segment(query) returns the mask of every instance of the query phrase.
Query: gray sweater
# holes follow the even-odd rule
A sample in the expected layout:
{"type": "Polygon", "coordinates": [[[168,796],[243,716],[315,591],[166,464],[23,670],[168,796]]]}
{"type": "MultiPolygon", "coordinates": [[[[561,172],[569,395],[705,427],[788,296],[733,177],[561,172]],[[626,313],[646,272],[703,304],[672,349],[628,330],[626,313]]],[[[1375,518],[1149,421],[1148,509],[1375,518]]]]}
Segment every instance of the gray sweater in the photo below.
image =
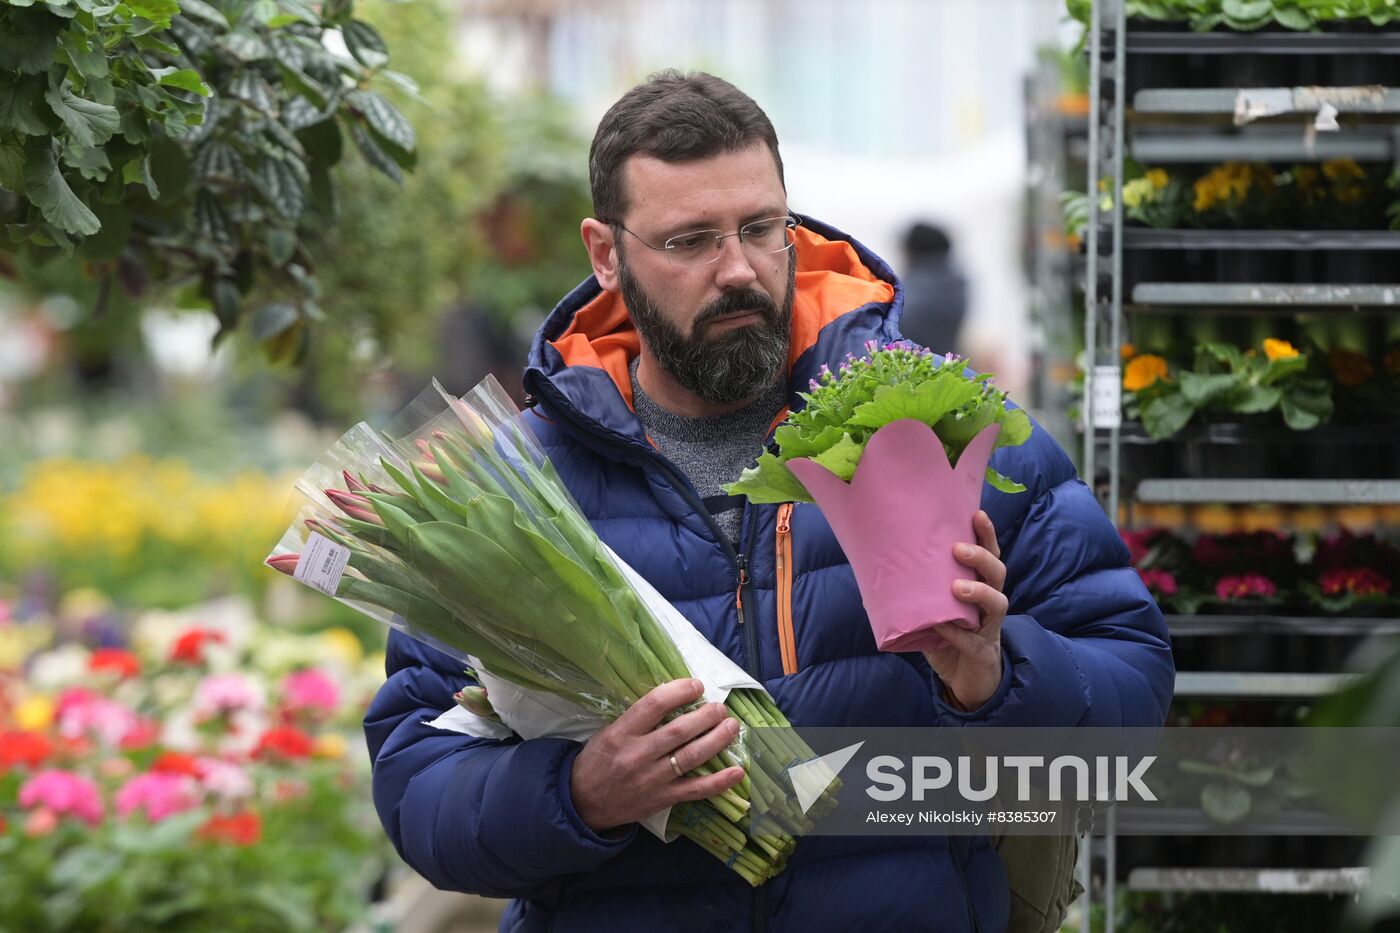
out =
{"type": "Polygon", "coordinates": [[[788,401],[785,380],[777,380],[768,391],[746,407],[725,415],[696,418],[681,416],[663,409],[642,390],[637,378],[638,359],[633,358],[630,368],[635,410],[647,434],[659,450],[689,479],[722,532],[737,549],[741,528],[743,498],[725,494],[721,486],[737,481],[742,470],[753,465],[762,452],[773,420],[788,401]]]}

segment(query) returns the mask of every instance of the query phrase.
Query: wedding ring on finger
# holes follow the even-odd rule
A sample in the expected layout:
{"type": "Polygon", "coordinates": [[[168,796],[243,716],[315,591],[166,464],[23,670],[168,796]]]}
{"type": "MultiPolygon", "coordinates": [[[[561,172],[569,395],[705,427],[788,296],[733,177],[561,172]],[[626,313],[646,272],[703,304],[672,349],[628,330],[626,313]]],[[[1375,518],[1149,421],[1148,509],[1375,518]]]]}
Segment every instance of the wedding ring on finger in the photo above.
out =
{"type": "Polygon", "coordinates": [[[680,767],[675,755],[671,754],[668,759],[671,768],[678,779],[684,776],[684,770],[680,767]]]}

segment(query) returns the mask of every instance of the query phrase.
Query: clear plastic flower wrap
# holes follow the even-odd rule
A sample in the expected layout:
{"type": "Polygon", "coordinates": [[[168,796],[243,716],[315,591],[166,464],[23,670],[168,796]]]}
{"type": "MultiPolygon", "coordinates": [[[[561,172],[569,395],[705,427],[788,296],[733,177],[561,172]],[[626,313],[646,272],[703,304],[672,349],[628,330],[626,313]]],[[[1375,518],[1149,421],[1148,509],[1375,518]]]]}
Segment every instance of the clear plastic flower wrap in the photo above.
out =
{"type": "Polygon", "coordinates": [[[704,638],[684,617],[599,539],[510,400],[491,377],[460,399],[449,395],[435,382],[379,433],[362,423],[349,430],[296,482],[299,513],[267,560],[271,566],[464,662],[462,709],[450,711],[433,724],[489,738],[559,736],[583,741],[655,686],[689,676],[705,684],[705,701],[723,702],[743,727],[735,744],[691,773],[704,775],[740,763],[747,774],[738,786],[706,801],[679,804],[643,822],[662,839],[687,836],[756,886],[782,870],[796,834],[807,831],[834,802],[837,785],[806,812],[794,802],[788,768],[814,757],[761,686],[704,638]]]}

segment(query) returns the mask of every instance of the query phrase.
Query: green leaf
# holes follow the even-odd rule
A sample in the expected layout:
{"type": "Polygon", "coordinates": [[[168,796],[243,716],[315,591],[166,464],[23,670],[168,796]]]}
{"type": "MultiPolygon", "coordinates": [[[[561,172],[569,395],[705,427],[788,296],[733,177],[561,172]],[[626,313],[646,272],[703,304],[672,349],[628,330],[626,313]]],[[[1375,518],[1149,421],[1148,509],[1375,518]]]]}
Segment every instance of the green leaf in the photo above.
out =
{"type": "Polygon", "coordinates": [[[196,196],[195,207],[195,230],[202,237],[216,244],[227,246],[233,242],[233,236],[223,209],[212,191],[206,188],[201,188],[196,196]]]}
{"type": "Polygon", "coordinates": [[[106,150],[101,148],[70,145],[62,151],[62,160],[65,165],[78,170],[83,177],[93,181],[100,181],[107,177],[111,167],[106,150]]]}
{"type": "Polygon", "coordinates": [[[841,426],[829,426],[812,433],[807,429],[794,424],[784,423],[775,432],[774,438],[780,449],[781,457],[784,461],[800,457],[810,457],[825,451],[839,442],[846,433],[841,426]]]}
{"type": "Polygon", "coordinates": [[[68,233],[86,236],[96,233],[101,227],[96,216],[72,190],[60,169],[46,140],[33,140],[25,146],[24,187],[26,198],[38,208],[49,223],[68,233]]]}
{"type": "Polygon", "coordinates": [[[1275,21],[1286,28],[1303,31],[1310,30],[1315,26],[1312,17],[1305,11],[1296,7],[1281,6],[1274,9],[1273,14],[1275,21]]]}
{"type": "Polygon", "coordinates": [[[1232,824],[1240,822],[1248,815],[1251,805],[1252,797],[1248,789],[1237,784],[1213,782],[1206,785],[1201,792],[1201,801],[1204,812],[1212,819],[1221,824],[1232,824]]]}
{"type": "Polygon", "coordinates": [[[1286,424],[1293,430],[1309,430],[1331,419],[1334,409],[1330,384],[1320,380],[1311,380],[1291,388],[1284,393],[1280,406],[1286,424]]]}
{"type": "Polygon", "coordinates": [[[854,426],[877,428],[894,421],[907,418],[920,421],[933,427],[945,416],[976,398],[982,392],[981,385],[956,375],[951,374],[942,378],[931,378],[919,383],[907,382],[878,386],[870,401],[858,405],[847,423],[854,426]]]}
{"type": "Polygon", "coordinates": [[[362,154],[370,165],[390,178],[397,183],[402,184],[404,175],[396,162],[388,156],[385,152],[363,127],[356,123],[351,125],[351,134],[362,154]]]}
{"type": "Polygon", "coordinates": [[[105,77],[109,72],[107,58],[102,48],[93,48],[88,38],[75,28],[66,29],[59,38],[59,45],[64,55],[75,70],[86,79],[95,79],[105,77]]]}
{"type": "Polygon", "coordinates": [[[765,452],[757,461],[755,466],[744,470],[738,481],[723,487],[725,492],[732,495],[743,495],[755,504],[788,502],[792,501],[811,502],[811,496],[792,472],[773,454],[765,452]]]}
{"type": "Polygon", "coordinates": [[[1247,786],[1259,788],[1264,787],[1271,783],[1274,779],[1277,768],[1270,766],[1262,766],[1242,771],[1229,771],[1229,778],[1247,786]]]}
{"type": "Polygon", "coordinates": [[[163,86],[172,87],[187,91],[203,97],[210,97],[213,93],[197,72],[192,69],[153,69],[151,73],[158,74],[158,83],[163,86]]]}
{"type": "Polygon", "coordinates": [[[203,0],[180,0],[179,4],[181,13],[186,16],[198,19],[221,28],[227,30],[230,24],[221,11],[203,0]]]}
{"type": "Polygon", "coordinates": [[[359,20],[351,20],[342,28],[347,47],[354,58],[367,68],[375,69],[384,66],[389,61],[389,50],[377,31],[369,24],[359,20]]]}
{"type": "Polygon", "coordinates": [[[80,145],[91,147],[104,143],[120,128],[120,116],[114,107],[77,97],[71,91],[67,82],[58,89],[49,92],[44,96],[53,112],[59,118],[80,145]]]}
{"type": "Polygon", "coordinates": [[[844,434],[840,441],[823,452],[813,457],[814,461],[842,479],[849,482],[853,476],[864,449],[865,443],[856,441],[848,434],[844,434]]]}
{"type": "Polygon", "coordinates": [[[286,303],[273,303],[261,307],[253,313],[250,324],[254,339],[260,342],[274,338],[288,331],[300,322],[300,316],[295,307],[286,303]]]}
{"type": "Polygon", "coordinates": [[[1163,439],[1176,434],[1187,424],[1195,413],[1196,409],[1181,393],[1175,392],[1150,400],[1143,405],[1141,415],[1144,428],[1149,435],[1155,439],[1163,439]]]}
{"type": "Polygon", "coordinates": [[[229,83],[228,92],[229,96],[242,101],[262,113],[270,115],[276,111],[276,105],[274,95],[270,86],[254,69],[244,69],[229,83]]]}
{"type": "Polygon", "coordinates": [[[150,170],[150,158],[149,154],[140,158],[128,161],[123,167],[123,181],[128,184],[144,184],[149,197],[153,200],[157,200],[160,196],[159,189],[150,170]]]}
{"type": "Polygon", "coordinates": [[[44,99],[47,83],[43,78],[17,78],[0,73],[0,128],[9,129],[21,134],[31,136],[41,136],[49,133],[59,125],[44,99]]]}
{"type": "Polygon", "coordinates": [[[0,186],[14,192],[23,193],[25,160],[23,147],[18,143],[0,141],[0,186]]]}
{"type": "Polygon", "coordinates": [[[1253,20],[1271,13],[1273,9],[1273,0],[1224,0],[1221,9],[1227,17],[1238,20],[1253,20]]]}
{"type": "Polygon", "coordinates": [[[299,173],[288,160],[266,157],[250,178],[269,204],[288,220],[296,221],[307,207],[307,179],[304,175],[305,169],[300,163],[295,163],[299,173]]]}
{"type": "Polygon", "coordinates": [[[243,30],[237,30],[219,37],[216,43],[239,60],[245,63],[269,59],[269,50],[267,45],[261,38],[254,34],[243,30]]]}
{"type": "Polygon", "coordinates": [[[347,94],[346,98],[351,107],[363,116],[371,128],[387,141],[409,153],[415,149],[415,133],[410,123],[396,107],[381,95],[374,91],[355,90],[347,94]]]}
{"type": "Polygon", "coordinates": [[[986,481],[1000,492],[1011,494],[1024,492],[1027,487],[1019,482],[1014,481],[989,467],[986,471],[986,481]]]}
{"type": "Polygon", "coordinates": [[[1021,409],[1006,410],[998,440],[996,449],[1021,445],[1030,439],[1033,429],[1029,415],[1021,409]]]}
{"type": "Polygon", "coordinates": [[[264,242],[268,251],[269,257],[275,266],[280,268],[286,265],[292,258],[295,253],[297,238],[294,232],[287,229],[274,227],[268,229],[264,235],[264,242]]]}
{"type": "Polygon", "coordinates": [[[53,63],[59,35],[67,22],[43,9],[14,9],[10,10],[0,7],[0,12],[9,14],[0,17],[0,62],[4,63],[5,70],[25,75],[40,75],[53,63]]]}
{"type": "Polygon", "coordinates": [[[170,27],[172,18],[177,14],[181,12],[180,5],[176,0],[125,0],[126,5],[130,8],[135,15],[149,21],[162,29],[170,27]]]}
{"type": "Polygon", "coordinates": [[[125,248],[130,238],[132,219],[130,212],[120,204],[98,204],[97,213],[101,228],[97,233],[85,239],[79,247],[79,253],[83,258],[93,261],[109,261],[117,258],[125,248]]]}
{"type": "Polygon", "coordinates": [[[1305,356],[1300,355],[1294,357],[1272,360],[1267,363],[1259,382],[1264,385],[1272,385],[1289,376],[1302,372],[1306,369],[1308,362],[1305,356]]]}
{"type": "Polygon", "coordinates": [[[1185,400],[1197,408],[1204,407],[1238,385],[1238,378],[1230,374],[1222,374],[1204,375],[1183,369],[1178,375],[1181,393],[1185,400]]]}
{"type": "Polygon", "coordinates": [[[1283,394],[1281,389],[1260,385],[1253,385],[1244,387],[1242,392],[1230,396],[1229,403],[1229,409],[1237,413],[1248,414],[1267,412],[1275,408],[1279,403],[1283,394]]]}

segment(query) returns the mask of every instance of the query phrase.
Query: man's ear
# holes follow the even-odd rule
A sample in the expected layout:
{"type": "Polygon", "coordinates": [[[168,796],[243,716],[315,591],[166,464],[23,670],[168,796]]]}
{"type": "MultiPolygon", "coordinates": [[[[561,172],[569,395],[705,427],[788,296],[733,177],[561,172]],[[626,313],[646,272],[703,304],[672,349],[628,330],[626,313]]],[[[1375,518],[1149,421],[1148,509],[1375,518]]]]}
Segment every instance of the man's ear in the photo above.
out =
{"type": "Polygon", "coordinates": [[[581,235],[591,263],[595,276],[603,290],[616,293],[619,289],[618,280],[618,257],[615,245],[615,232],[613,227],[593,218],[585,218],[581,225],[581,235]]]}

